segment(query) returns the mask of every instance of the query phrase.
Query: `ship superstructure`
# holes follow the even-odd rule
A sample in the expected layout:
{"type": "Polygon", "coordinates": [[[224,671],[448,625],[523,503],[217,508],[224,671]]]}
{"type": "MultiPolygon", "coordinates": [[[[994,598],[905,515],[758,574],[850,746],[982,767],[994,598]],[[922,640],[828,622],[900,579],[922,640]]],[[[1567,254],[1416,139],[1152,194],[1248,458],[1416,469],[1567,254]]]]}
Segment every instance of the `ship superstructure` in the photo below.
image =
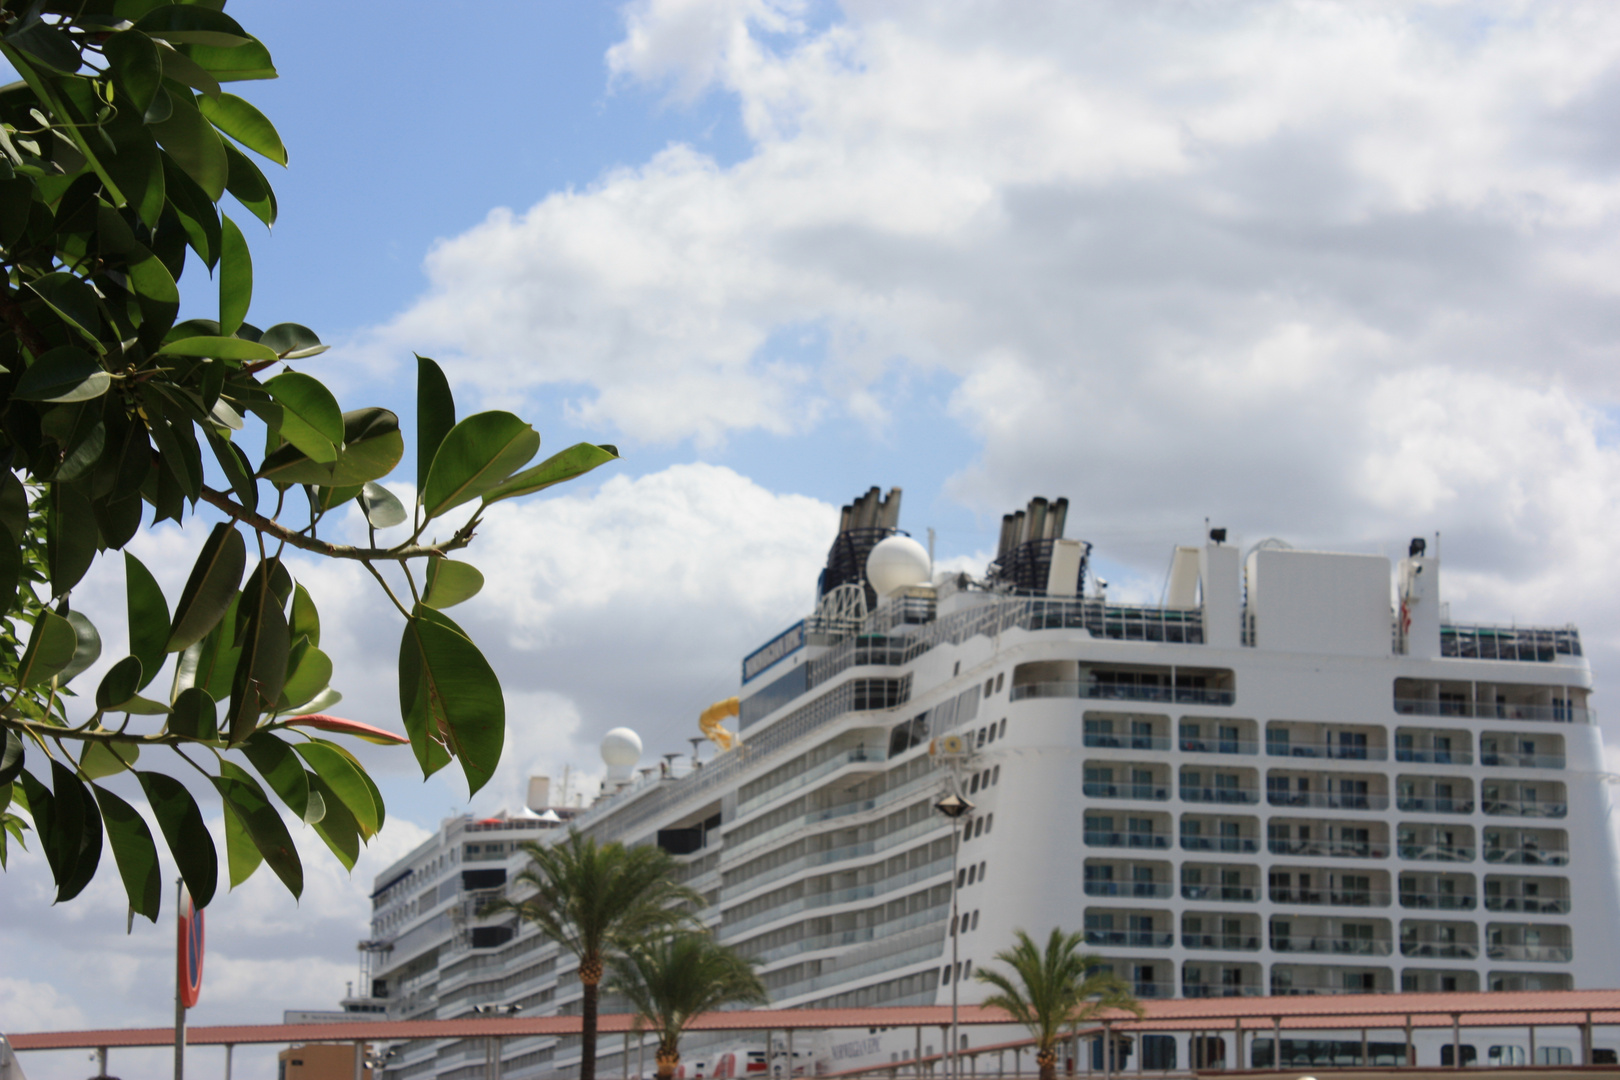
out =
{"type": "MultiPolygon", "coordinates": [[[[660,845],[675,855],[720,939],[758,959],[776,1006],[823,1007],[932,1003],[983,995],[970,973],[1010,943],[1015,930],[1083,929],[1088,946],[1145,997],[1603,987],[1620,971],[1616,859],[1589,671],[1576,630],[1453,623],[1440,600],[1440,560],[1415,539],[1404,559],[1296,550],[1272,540],[1243,553],[1215,529],[1201,546],[1175,548],[1161,605],[1113,603],[1089,575],[1090,545],[1066,536],[1067,502],[1038,500],[1004,520],[996,558],[983,576],[933,573],[923,548],[899,534],[899,494],[872,491],[846,508],[810,613],[743,659],[734,738],[706,713],[716,750],[635,774],[620,742],[603,795],[570,824],[600,838],[660,845]],[[975,803],[954,856],[960,923],[952,926],[953,826],[932,807],[949,790],[975,803]]],[[[440,837],[378,879],[374,966],[394,1016],[457,1016],[480,1006],[566,1012],[579,1000],[569,961],[527,927],[478,919],[471,899],[520,866],[511,848],[468,828],[440,837]],[[382,879],[443,857],[445,878],[433,890],[382,879]]],[[[390,1075],[479,1076],[483,1048],[415,1047],[390,1075]]],[[[507,1048],[503,1075],[551,1074],[577,1056],[577,1047],[533,1039],[507,1048]]],[[[525,822],[491,831],[547,837],[558,823],[525,822]]],[[[617,1047],[603,1043],[605,1075],[618,1075],[617,1047]]],[[[876,1039],[871,1055],[904,1055],[876,1039]]]]}

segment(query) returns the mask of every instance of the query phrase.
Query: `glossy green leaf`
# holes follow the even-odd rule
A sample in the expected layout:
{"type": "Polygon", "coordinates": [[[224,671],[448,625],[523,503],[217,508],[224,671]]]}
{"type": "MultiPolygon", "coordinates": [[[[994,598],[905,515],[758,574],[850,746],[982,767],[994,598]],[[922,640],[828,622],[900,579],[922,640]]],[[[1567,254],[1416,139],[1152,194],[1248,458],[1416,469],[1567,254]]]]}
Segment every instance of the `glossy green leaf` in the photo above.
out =
{"type": "Polygon", "coordinates": [[[158,46],[144,34],[124,32],[114,34],[104,42],[102,48],[117,85],[126,95],[137,112],[145,113],[162,85],[162,66],[158,46]]]}
{"type": "Polygon", "coordinates": [[[219,11],[196,4],[169,4],[157,8],[141,16],[135,23],[135,28],[155,38],[159,38],[175,44],[197,44],[229,49],[250,43],[254,39],[233,19],[219,11]]]}
{"type": "Polygon", "coordinates": [[[112,377],[91,354],[74,346],[61,346],[50,350],[36,360],[21,376],[12,395],[20,400],[64,403],[88,400],[104,395],[112,384],[112,377]]]}
{"type": "Polygon", "coordinates": [[[236,595],[246,564],[246,549],[243,537],[233,524],[223,522],[216,525],[204,545],[175,610],[172,629],[167,644],[167,651],[179,651],[199,640],[217,625],[236,595]]]}
{"type": "Polygon", "coordinates": [[[171,706],[168,727],[169,733],[207,741],[218,739],[216,703],[204,686],[192,685],[180,690],[171,706]]]}
{"type": "Polygon", "coordinates": [[[217,208],[198,185],[165,155],[162,155],[163,172],[166,195],[170,206],[178,218],[189,244],[206,266],[213,269],[219,257],[221,227],[217,208]]]}
{"type": "Polygon", "coordinates": [[[222,131],[250,149],[283,166],[287,165],[287,151],[272,123],[255,107],[240,97],[223,92],[216,98],[208,98],[198,102],[201,112],[222,131]]]}
{"type": "Polygon", "coordinates": [[[28,527],[28,498],[27,493],[20,480],[9,470],[0,470],[0,525],[4,526],[14,538],[23,537],[28,527]]]}
{"type": "Polygon", "coordinates": [[[418,369],[417,399],[418,455],[416,484],[418,491],[424,490],[434,457],[445,437],[455,425],[455,408],[452,391],[441,368],[434,360],[417,355],[418,369]]]}
{"type": "Polygon", "coordinates": [[[477,792],[491,777],[500,757],[505,731],[504,701],[496,673],[460,627],[442,613],[418,604],[407,624],[402,640],[399,664],[402,714],[414,748],[426,773],[435,756],[428,743],[439,737],[460,760],[472,794],[477,792]]]}
{"type": "Polygon", "coordinates": [[[333,672],[333,664],[329,657],[305,638],[299,638],[307,645],[301,650],[295,650],[295,654],[289,664],[289,672],[282,689],[281,697],[277,704],[277,712],[284,712],[303,707],[329,686],[333,672]]]}
{"type": "Polygon", "coordinates": [[[245,45],[229,48],[204,45],[180,45],[180,49],[201,67],[207,70],[222,82],[277,78],[269,51],[255,38],[245,45]]]}
{"type": "Polygon", "coordinates": [[[368,481],[384,477],[396,466],[403,455],[403,440],[398,428],[398,417],[388,409],[368,408],[343,414],[344,437],[342,450],[332,464],[320,464],[312,460],[295,446],[287,445],[265,456],[258,476],[276,483],[297,483],[329,488],[359,487],[368,481]]]}
{"type": "Polygon", "coordinates": [[[8,786],[14,782],[24,766],[26,758],[24,743],[18,732],[11,728],[0,729],[0,786],[8,786]]]}
{"type": "Polygon", "coordinates": [[[59,684],[65,684],[90,667],[99,659],[102,651],[102,642],[97,630],[86,615],[79,611],[69,611],[65,617],[75,634],[75,646],[73,658],[57,675],[59,684]]]}
{"type": "Polygon", "coordinates": [[[10,612],[15,604],[25,564],[23,549],[10,528],[0,523],[0,612],[10,612]]]}
{"type": "MultiPolygon", "coordinates": [[[[379,826],[376,808],[369,789],[361,778],[363,772],[350,758],[333,745],[320,740],[294,743],[294,750],[337,796],[353,815],[367,837],[374,835],[379,826]]],[[[332,807],[328,798],[328,813],[332,807]]]]}
{"type": "Polygon", "coordinates": [[[311,596],[302,584],[297,584],[293,593],[290,623],[290,631],[294,638],[306,636],[314,647],[320,644],[320,618],[315,604],[311,596]]]}
{"type": "Polygon", "coordinates": [[[353,813],[331,789],[320,775],[310,771],[306,778],[312,793],[318,798],[324,809],[322,817],[312,824],[317,834],[344,866],[346,870],[352,870],[359,855],[361,835],[361,827],[353,813]]]}
{"type": "Polygon", "coordinates": [[[152,574],[134,554],[125,552],[126,592],[130,648],[133,655],[139,657],[145,673],[137,691],[150,683],[163,664],[170,630],[170,615],[165,596],[152,574]]]}
{"type": "Polygon", "coordinates": [[[258,731],[244,742],[241,748],[250,762],[280,799],[306,823],[313,823],[318,817],[311,818],[311,803],[307,778],[301,760],[284,740],[268,732],[258,731]]]}
{"type": "Polygon", "coordinates": [[[162,874],[154,841],[146,822],[135,808],[113,793],[91,784],[96,801],[99,805],[108,841],[126,891],[131,909],[155,922],[161,908],[162,874]]]}
{"type": "Polygon", "coordinates": [[[142,770],[137,775],[144,793],[165,837],[167,845],[193,901],[200,907],[207,907],[215,894],[218,877],[218,860],[213,841],[196,801],[181,782],[166,774],[142,770]]]}
{"type": "Polygon", "coordinates": [[[96,294],[90,286],[75,276],[65,272],[54,272],[27,283],[27,287],[49,306],[54,312],[98,347],[101,322],[96,294]]]}
{"type": "Polygon", "coordinates": [[[18,668],[17,684],[25,687],[45,682],[65,668],[73,659],[78,643],[74,629],[67,619],[45,608],[36,617],[29,640],[18,668]]]}
{"type": "MultiPolygon", "coordinates": [[[[171,111],[173,101],[187,96],[183,88],[188,87],[208,96],[217,96],[221,91],[218,78],[184,52],[163,42],[160,46],[160,57],[164,66],[164,76],[170,83],[165,89],[171,99],[171,111]]],[[[154,118],[153,123],[159,122],[159,118],[166,119],[169,114],[147,110],[154,118]]]]}
{"type": "Polygon", "coordinates": [[[252,472],[252,467],[244,451],[215,432],[205,429],[205,436],[218,463],[238,501],[249,511],[256,511],[258,504],[258,484],[252,472]]]}
{"type": "Polygon", "coordinates": [[[98,531],[92,504],[74,485],[52,484],[48,491],[46,551],[47,567],[53,596],[62,597],[79,582],[92,564],[97,554],[98,531]]]}
{"type": "Polygon", "coordinates": [[[223,142],[228,168],[227,188],[234,198],[257,217],[268,227],[274,225],[278,212],[277,202],[273,189],[259,168],[230,142],[223,142]]]}
{"type": "Polygon", "coordinates": [[[313,331],[297,323],[280,323],[268,328],[260,338],[260,343],[272,349],[284,359],[299,359],[320,354],[328,349],[313,331]]]}
{"type": "Polygon", "coordinates": [[[198,336],[166,343],[161,348],[161,353],[172,356],[191,357],[203,357],[229,361],[273,361],[278,358],[271,350],[258,343],[239,338],[222,336],[198,336]]]}
{"type": "Polygon", "coordinates": [[[5,36],[6,44],[21,51],[31,60],[53,71],[68,75],[74,74],[79,69],[81,62],[79,53],[66,33],[51,24],[31,20],[25,22],[17,29],[5,36]]]}
{"type": "MultiPolygon", "coordinates": [[[[292,840],[280,816],[263,791],[245,772],[226,762],[222,764],[222,775],[214,779],[214,783],[247,839],[295,897],[301,896],[303,887],[303,874],[301,864],[292,840]],[[228,771],[240,777],[223,775],[228,771]]],[[[236,853],[232,852],[232,885],[238,883],[236,876],[236,853]]]]}
{"type": "Polygon", "coordinates": [[[404,523],[408,518],[408,514],[402,502],[389,490],[376,482],[368,481],[364,486],[358,498],[368,523],[374,528],[381,529],[390,528],[404,523]]]}
{"type": "Polygon", "coordinates": [[[221,258],[219,266],[220,326],[222,336],[234,335],[246,317],[250,305],[253,286],[253,274],[251,256],[248,245],[239,227],[227,216],[222,216],[222,231],[221,258]]]}
{"type": "Polygon", "coordinates": [[[582,442],[568,448],[538,464],[514,475],[485,493],[482,501],[487,505],[506,499],[528,495],[583,475],[602,465],[618,459],[616,447],[602,446],[582,442]]]}
{"type": "Polygon", "coordinates": [[[318,379],[299,372],[285,372],[267,381],[264,387],[282,408],[279,435],[316,463],[327,464],[337,461],[337,446],[344,440],[343,414],[334,396],[318,379]]]}
{"type": "MultiPolygon", "coordinates": [[[[274,710],[282,691],[291,644],[287,621],[281,605],[274,600],[267,585],[264,590],[265,596],[251,606],[240,636],[242,652],[233,681],[227,716],[227,736],[233,745],[245,740],[254,730],[261,714],[274,710]]],[[[248,596],[244,592],[244,609],[248,606],[248,596]]]]}
{"type": "MultiPolygon", "coordinates": [[[[171,94],[173,109],[167,120],[149,126],[158,142],[181,169],[186,172],[213,201],[217,202],[225,192],[231,167],[225,144],[213,127],[199,111],[194,99],[182,94],[171,94]]],[[[165,55],[166,74],[171,74],[172,59],[165,55]]]]}
{"type": "Polygon", "coordinates": [[[427,573],[427,582],[423,597],[423,605],[438,610],[444,610],[471,598],[483,588],[484,577],[478,569],[470,564],[441,557],[430,558],[427,573]]]}
{"type": "Polygon", "coordinates": [[[86,743],[79,762],[79,770],[86,777],[92,780],[121,774],[138,761],[140,754],[140,746],[134,743],[112,743],[100,741],[92,741],[86,743]]]}
{"type": "Polygon", "coordinates": [[[52,760],[52,770],[56,836],[54,845],[59,861],[50,861],[58,887],[56,901],[60,903],[73,899],[86,887],[97,869],[102,849],[103,831],[99,809],[84,783],[61,762],[52,760]]]}
{"type": "Polygon", "coordinates": [[[491,411],[474,415],[456,424],[445,437],[434,457],[421,498],[428,518],[438,517],[457,506],[476,498],[498,485],[533,457],[540,445],[540,436],[532,427],[511,413],[491,411]]]}
{"type": "Polygon", "coordinates": [[[104,711],[115,711],[117,707],[134,696],[142,683],[143,667],[141,660],[135,656],[128,656],[113,665],[104,676],[95,693],[95,701],[98,709],[104,711]]]}

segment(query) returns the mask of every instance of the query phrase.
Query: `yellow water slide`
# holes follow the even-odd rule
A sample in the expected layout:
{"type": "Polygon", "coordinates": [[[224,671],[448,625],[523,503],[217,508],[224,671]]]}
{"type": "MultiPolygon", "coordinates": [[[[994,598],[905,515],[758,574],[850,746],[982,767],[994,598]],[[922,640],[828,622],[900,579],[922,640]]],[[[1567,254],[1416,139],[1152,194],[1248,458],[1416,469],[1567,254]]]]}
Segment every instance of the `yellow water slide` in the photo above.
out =
{"type": "Polygon", "coordinates": [[[713,704],[700,713],[699,726],[704,735],[722,751],[731,750],[741,743],[737,735],[721,726],[723,719],[739,716],[739,698],[734,696],[713,704]]]}

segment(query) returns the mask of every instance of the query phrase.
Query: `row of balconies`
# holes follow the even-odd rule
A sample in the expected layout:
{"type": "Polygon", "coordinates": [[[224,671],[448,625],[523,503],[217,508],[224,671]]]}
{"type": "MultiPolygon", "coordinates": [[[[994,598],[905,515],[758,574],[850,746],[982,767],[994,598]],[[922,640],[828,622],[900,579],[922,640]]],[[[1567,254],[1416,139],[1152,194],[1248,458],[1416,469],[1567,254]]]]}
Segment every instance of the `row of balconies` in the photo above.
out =
{"type": "MultiPolygon", "coordinates": [[[[1222,805],[1259,805],[1262,796],[1254,772],[1210,773],[1183,767],[1178,788],[1171,787],[1169,766],[1146,763],[1101,763],[1093,761],[1085,763],[1081,790],[1087,798],[1165,802],[1174,790],[1182,802],[1222,805]]],[[[1390,801],[1385,778],[1379,775],[1327,775],[1272,771],[1268,774],[1264,800],[1271,806],[1324,808],[1373,811],[1389,809],[1390,801]]],[[[1568,812],[1564,783],[1558,782],[1493,781],[1484,785],[1479,807],[1488,816],[1563,818],[1568,812]]],[[[1472,814],[1476,808],[1471,779],[1401,775],[1397,777],[1396,808],[1407,813],[1472,814]]]]}
{"type": "MultiPolygon", "coordinates": [[[[1469,992],[1481,990],[1481,979],[1477,970],[1405,967],[1399,971],[1382,966],[1243,962],[1214,962],[1190,959],[1181,966],[1180,993],[1185,998],[1256,996],[1268,994],[1280,996],[1325,995],[1394,991],[1397,987],[1404,992],[1469,992]]],[[[1109,958],[1104,965],[1126,981],[1137,998],[1168,998],[1176,995],[1175,964],[1149,957],[1109,958]]],[[[1492,970],[1483,981],[1491,991],[1569,989],[1574,983],[1566,972],[1492,970]]]]}

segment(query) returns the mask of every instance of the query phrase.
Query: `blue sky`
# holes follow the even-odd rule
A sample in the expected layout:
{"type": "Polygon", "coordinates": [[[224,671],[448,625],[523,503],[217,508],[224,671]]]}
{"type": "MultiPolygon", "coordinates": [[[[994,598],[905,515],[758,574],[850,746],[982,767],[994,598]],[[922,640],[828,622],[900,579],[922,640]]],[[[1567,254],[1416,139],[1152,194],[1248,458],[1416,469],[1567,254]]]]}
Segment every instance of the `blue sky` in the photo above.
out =
{"type": "MultiPolygon", "coordinates": [[[[555,496],[493,514],[471,556],[493,585],[458,611],[501,673],[511,720],[503,772],[470,806],[483,813],[513,802],[530,772],[596,771],[595,742],[619,723],[643,730],[652,753],[685,748],[701,707],[734,691],[739,656],[806,611],[839,505],[874,484],[905,488],[903,525],[919,537],[936,527],[942,562],[982,567],[1002,515],[1036,494],[1071,498],[1070,533],[1092,540],[1116,596],[1156,600],[1171,546],[1197,541],[1206,516],[1246,546],[1271,535],[1301,546],[1402,554],[1410,536],[1444,532],[1445,592],[1460,620],[1580,625],[1601,688],[1620,648],[1612,538],[1620,529],[1614,281],[1620,280],[1620,164],[1611,124],[1620,95],[1620,9],[1598,2],[1187,3],[999,4],[802,4],[792,0],[636,0],[633,4],[232,2],[228,10],[270,45],[283,78],[242,90],[274,119],[292,155],[271,237],[241,213],[255,256],[254,322],[306,322],[335,348],[310,364],[350,407],[377,402],[409,415],[412,349],[443,361],[462,409],[508,408],[534,421],[552,449],[582,439],[620,444],[625,461],[555,496]]],[[[422,783],[400,756],[371,755],[394,821],[349,881],[323,855],[301,907],[259,878],[214,905],[210,977],[196,1023],[273,1019],[283,1008],[329,1006],[339,995],[364,925],[369,877],[468,801],[452,777],[422,783]]],[[[39,860],[20,859],[0,896],[1,1019],[19,1029],[165,1022],[149,987],[167,971],[167,923],[128,936],[110,873],[68,909],[48,908],[39,860]]],[[[399,626],[362,580],[308,563],[297,570],[344,636],[333,645],[346,716],[396,726],[391,668],[399,626]]],[[[175,597],[196,541],[165,527],[134,545],[175,597]]],[[[191,314],[213,314],[210,286],[194,269],[181,284],[191,314]]],[[[72,1055],[32,1056],[34,1078],[80,1075],[72,1055]]],[[[88,605],[121,597],[120,573],[92,577],[88,605]]],[[[133,1056],[113,1069],[127,1079],[163,1067],[133,1056]]]]}

